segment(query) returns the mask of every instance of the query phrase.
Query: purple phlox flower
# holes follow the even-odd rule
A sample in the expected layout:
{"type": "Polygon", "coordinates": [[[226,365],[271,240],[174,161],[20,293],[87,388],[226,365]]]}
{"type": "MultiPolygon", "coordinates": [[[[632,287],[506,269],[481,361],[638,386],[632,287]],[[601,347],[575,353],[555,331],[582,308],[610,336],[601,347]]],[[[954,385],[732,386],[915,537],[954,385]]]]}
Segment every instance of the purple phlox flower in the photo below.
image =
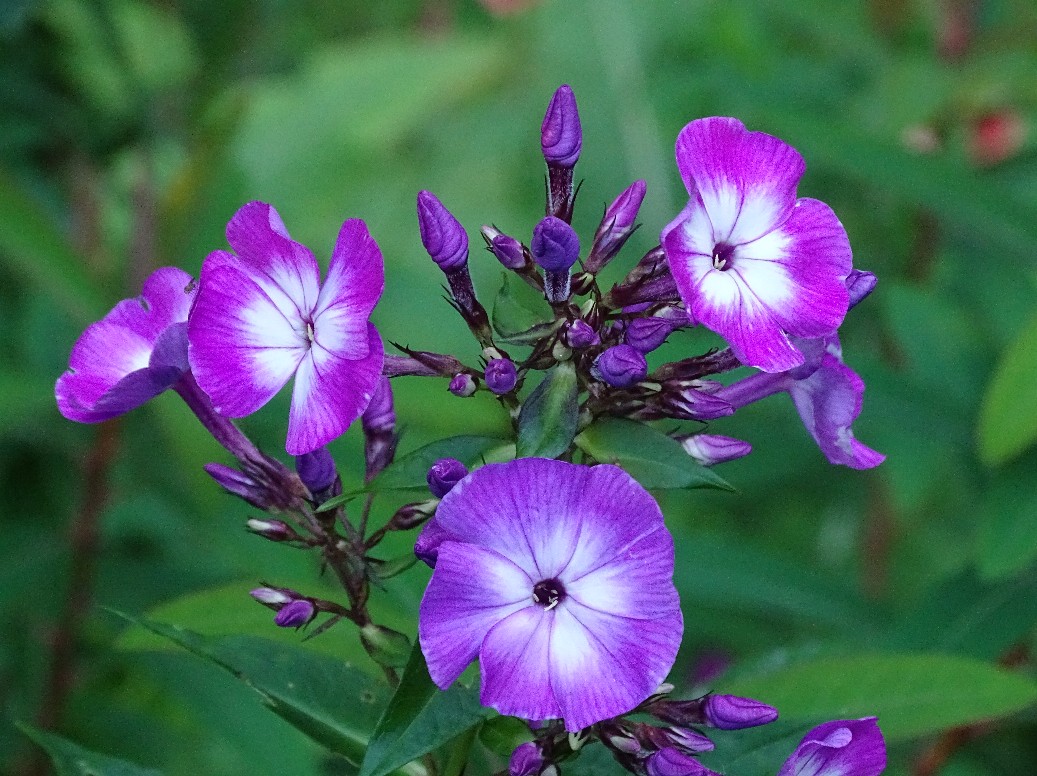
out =
{"type": "Polygon", "coordinates": [[[459,373],[452,378],[448,387],[449,392],[456,396],[464,398],[472,396],[477,391],[477,384],[474,377],[466,373],[459,373]]]}
{"type": "Polygon", "coordinates": [[[121,301],[101,320],[87,327],[71,351],[68,370],[58,378],[55,388],[57,404],[62,415],[70,420],[87,423],[99,422],[118,416],[142,404],[177,383],[188,369],[187,352],[187,320],[195,294],[191,276],[178,268],[164,267],[153,272],[145,282],[140,297],[121,301]]]}
{"type": "Polygon", "coordinates": [[[636,229],[636,219],[646,193],[646,181],[638,180],[621,193],[606,209],[605,213],[596,231],[590,252],[584,264],[584,270],[595,274],[606,265],[620,250],[636,229]]]}
{"type": "Polygon", "coordinates": [[[856,440],[851,425],[860,414],[865,386],[863,380],[842,361],[841,349],[837,336],[830,337],[811,340],[797,340],[797,344],[806,356],[804,365],[788,372],[776,374],[759,373],[735,382],[719,391],[716,395],[738,408],[778,392],[785,391],[789,393],[806,428],[830,463],[858,469],[874,468],[884,460],[885,456],[856,440]]]}
{"type": "Polygon", "coordinates": [[[513,270],[522,269],[527,263],[527,255],[520,241],[502,232],[493,226],[482,226],[481,233],[489,250],[505,268],[513,270]]]}
{"type": "Polygon", "coordinates": [[[544,766],[544,757],[537,743],[533,742],[524,742],[514,749],[509,759],[508,772],[510,776],[538,776],[544,766]]]}
{"type": "Polygon", "coordinates": [[[541,128],[541,148],[547,164],[571,169],[577,162],[582,148],[582,131],[575,96],[570,86],[564,83],[554,93],[547,109],[541,128]]]}
{"type": "Polygon", "coordinates": [[[878,776],[886,767],[886,753],[884,739],[874,716],[857,720],[844,720],[827,722],[811,730],[803,739],[779,771],[778,776],[878,776]]]}
{"type": "Polygon", "coordinates": [[[567,324],[563,337],[565,344],[574,349],[584,349],[595,345],[600,344],[600,337],[590,324],[580,318],[567,324]]]}
{"type": "Polygon", "coordinates": [[[818,200],[796,197],[796,187],[806,167],[800,153],[779,139],[760,132],[750,132],[734,118],[711,117],[691,122],[681,131],[676,144],[677,165],[690,195],[689,205],[662,231],[661,240],[680,294],[692,318],[724,337],[741,362],[768,372],[783,372],[801,364],[804,358],[788,336],[819,337],[834,334],[847,312],[849,300],[845,282],[851,268],[851,248],[844,228],[831,209],[818,200]]]}
{"type": "Polygon", "coordinates": [[[703,466],[711,466],[740,458],[746,456],[751,452],[752,448],[748,442],[721,435],[699,433],[676,438],[690,457],[703,466]]]}
{"type": "Polygon", "coordinates": [[[298,629],[310,623],[317,616],[317,609],[311,601],[304,599],[298,599],[284,605],[277,613],[274,620],[276,625],[287,628],[289,627],[298,629]]]}
{"type": "Polygon", "coordinates": [[[422,243],[431,258],[446,273],[459,270],[467,265],[469,245],[467,235],[463,227],[434,194],[423,190],[417,196],[417,209],[420,235],[422,243]]]}
{"type": "Polygon", "coordinates": [[[300,478],[313,495],[321,494],[330,489],[338,477],[335,461],[326,447],[322,447],[295,457],[296,470],[300,478]]]}
{"type": "Polygon", "coordinates": [[[435,497],[442,498],[462,479],[469,473],[463,462],[453,458],[445,458],[437,461],[430,468],[427,474],[427,482],[430,490],[435,497]]]}
{"type": "Polygon", "coordinates": [[[207,257],[202,267],[200,287],[188,327],[190,362],[199,386],[210,396],[218,412],[231,418],[249,415],[267,403],[294,374],[286,447],[288,454],[299,455],[316,449],[342,434],[369,404],[382,369],[383,347],[376,328],[367,321],[383,290],[384,278],[381,253],[362,220],[348,219],[341,228],[324,284],[320,285],[320,269],[311,251],[290,238],[277,211],[266,203],[252,202],[242,207],[229,222],[226,236],[236,254],[218,250],[207,257]]]}
{"type": "Polygon", "coordinates": [[[481,702],[503,713],[529,719],[563,719],[566,729],[573,732],[632,709],[651,695],[670,670],[684,629],[679,602],[673,583],[673,541],[652,496],[623,470],[611,465],[588,467],[552,460],[529,458],[477,468],[444,497],[419,542],[420,550],[435,557],[434,572],[419,609],[419,639],[434,683],[446,689],[476,657],[481,667],[481,702]]]}
{"type": "Polygon", "coordinates": [[[485,368],[484,378],[488,389],[499,396],[511,391],[517,383],[517,372],[515,364],[508,358],[496,358],[488,361],[485,368]]]}
{"type": "Polygon", "coordinates": [[[666,747],[651,755],[645,762],[645,771],[648,776],[719,776],[719,774],[705,767],[694,757],[673,747],[666,747]]]}
{"type": "Polygon", "coordinates": [[[620,344],[609,348],[602,352],[595,361],[592,368],[592,374],[611,386],[618,388],[628,388],[645,379],[647,372],[647,363],[642,353],[630,345],[620,344]]]}
{"type": "Polygon", "coordinates": [[[722,694],[710,694],[704,699],[703,710],[707,724],[722,730],[736,730],[768,724],[778,718],[778,711],[773,707],[754,699],[722,694]]]}

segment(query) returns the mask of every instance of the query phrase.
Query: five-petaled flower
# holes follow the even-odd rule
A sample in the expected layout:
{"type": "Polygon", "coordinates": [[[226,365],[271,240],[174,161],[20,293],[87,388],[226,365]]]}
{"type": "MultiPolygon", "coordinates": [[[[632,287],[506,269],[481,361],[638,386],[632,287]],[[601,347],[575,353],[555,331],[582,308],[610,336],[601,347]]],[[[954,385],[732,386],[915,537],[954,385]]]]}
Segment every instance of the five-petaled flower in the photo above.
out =
{"type": "Polygon", "coordinates": [[[434,563],[434,572],[419,609],[419,638],[433,681],[443,689],[451,684],[477,656],[481,664],[481,702],[503,713],[538,720],[561,717],[572,732],[633,709],[658,687],[673,665],[684,625],[673,580],[673,542],[655,500],[629,475],[611,464],[589,467],[553,460],[531,458],[477,468],[446,494],[415,548],[420,557],[434,563]]]}
{"type": "Polygon", "coordinates": [[[320,286],[320,269],[310,249],[291,239],[277,211],[268,204],[252,202],[242,207],[228,223],[227,238],[236,254],[218,250],[208,255],[203,266],[197,298],[189,323],[189,358],[195,377],[221,414],[237,418],[253,413],[268,402],[291,377],[295,376],[286,445],[287,452],[294,455],[309,453],[342,434],[369,404],[381,372],[384,351],[377,331],[368,319],[385,286],[381,253],[362,220],[347,220],[341,228],[324,284],[320,286]]]}
{"type": "Polygon", "coordinates": [[[722,335],[741,362],[768,372],[788,371],[802,363],[804,358],[788,336],[821,337],[835,333],[847,312],[849,299],[844,282],[851,270],[851,248],[844,228],[831,209],[819,200],[796,197],[796,187],[806,167],[798,152],[778,138],[759,132],[750,132],[737,119],[714,117],[693,121],[682,130],[676,142],[677,164],[691,199],[679,216],[662,230],[661,239],[672,274],[691,319],[722,335]]]}

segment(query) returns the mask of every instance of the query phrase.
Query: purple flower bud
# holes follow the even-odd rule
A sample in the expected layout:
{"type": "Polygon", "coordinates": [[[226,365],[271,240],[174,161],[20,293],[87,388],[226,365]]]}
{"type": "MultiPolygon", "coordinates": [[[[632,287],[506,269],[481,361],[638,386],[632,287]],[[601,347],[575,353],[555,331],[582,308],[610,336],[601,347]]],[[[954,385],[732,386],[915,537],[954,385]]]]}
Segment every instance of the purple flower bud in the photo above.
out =
{"type": "Polygon", "coordinates": [[[250,591],[250,595],[258,602],[269,607],[279,608],[291,602],[296,599],[287,592],[278,589],[266,587],[262,587],[250,591]]]}
{"type": "Polygon", "coordinates": [[[690,728],[676,727],[670,727],[663,731],[668,745],[688,754],[711,751],[715,748],[714,742],[706,736],[690,728]]]}
{"type": "Polygon", "coordinates": [[[281,627],[299,628],[306,625],[314,619],[317,613],[315,606],[307,599],[297,599],[284,605],[278,612],[274,619],[275,624],[281,627]]]}
{"type": "Polygon", "coordinates": [[[886,752],[883,737],[874,717],[857,720],[834,721],[822,724],[807,733],[798,746],[779,771],[778,776],[793,776],[808,773],[812,776],[878,776],[886,767],[886,752]]]}
{"type": "Polygon", "coordinates": [[[607,349],[595,360],[592,372],[597,377],[606,383],[617,388],[628,388],[644,379],[647,374],[647,363],[642,353],[629,345],[617,345],[607,349]]]}
{"type": "Polygon", "coordinates": [[[625,343],[644,353],[648,353],[661,346],[670,333],[679,325],[668,319],[653,316],[653,317],[635,319],[628,324],[624,337],[625,343]]]}
{"type": "Polygon", "coordinates": [[[427,473],[427,482],[430,490],[435,497],[442,498],[462,479],[468,474],[467,468],[459,460],[452,458],[445,458],[436,461],[427,473]]]}
{"type": "Polygon", "coordinates": [[[395,418],[392,389],[389,379],[381,376],[376,386],[372,398],[367,408],[361,416],[362,426],[365,432],[393,432],[395,428],[395,418]]]}
{"type": "Polygon", "coordinates": [[[537,776],[540,772],[544,765],[544,759],[539,747],[535,742],[526,742],[519,745],[511,754],[508,768],[509,776],[537,776]]]}
{"type": "Polygon", "coordinates": [[[481,232],[489,250],[505,268],[513,270],[520,270],[526,265],[527,261],[524,249],[520,241],[515,238],[501,232],[493,226],[483,226],[481,232]]]}
{"type": "Polygon", "coordinates": [[[662,393],[662,400],[665,416],[680,419],[706,421],[728,416],[734,413],[734,407],[730,402],[719,396],[714,396],[704,390],[701,381],[695,381],[700,387],[678,385],[671,389],[668,385],[662,393]]]}
{"type": "Polygon", "coordinates": [[[276,520],[257,519],[253,518],[246,521],[246,528],[253,533],[273,541],[281,542],[299,538],[295,531],[288,525],[282,521],[276,520]]]}
{"type": "Polygon", "coordinates": [[[468,240],[466,232],[458,221],[432,193],[424,190],[418,193],[417,204],[418,220],[422,244],[435,263],[445,272],[458,271],[468,263],[468,240]]]}
{"type": "Polygon", "coordinates": [[[334,460],[326,447],[320,447],[313,451],[295,457],[295,464],[297,473],[310,492],[316,495],[328,490],[334,483],[337,477],[337,473],[334,460]]]}
{"type": "Polygon", "coordinates": [[[600,344],[600,338],[596,331],[585,321],[580,318],[568,324],[563,337],[564,341],[570,348],[577,349],[582,349],[594,346],[600,344]]]}
{"type": "Polygon", "coordinates": [[[696,434],[677,438],[688,455],[703,466],[711,466],[740,458],[749,454],[752,449],[751,445],[747,442],[724,436],[708,434],[696,434]]]}
{"type": "Polygon", "coordinates": [[[560,167],[572,168],[577,162],[582,148],[582,131],[575,97],[570,86],[564,83],[555,92],[550,102],[541,127],[541,144],[544,157],[548,164],[560,167]]]}
{"type": "Polygon", "coordinates": [[[270,508],[272,502],[266,489],[254,481],[251,477],[230,467],[217,463],[209,463],[202,468],[222,487],[230,493],[239,497],[255,507],[265,510],[270,508]]]}
{"type": "Polygon", "coordinates": [[[755,700],[731,695],[711,694],[705,698],[704,712],[708,724],[715,728],[723,730],[734,730],[758,726],[772,722],[778,718],[778,711],[773,707],[755,700]]]}
{"type": "Polygon", "coordinates": [[[477,391],[477,385],[475,379],[470,375],[466,373],[459,373],[452,378],[448,388],[449,392],[456,396],[464,398],[472,396],[477,391]]]}
{"type": "Polygon", "coordinates": [[[515,387],[517,380],[517,372],[514,363],[508,359],[501,358],[499,359],[491,359],[486,366],[484,376],[487,386],[494,394],[501,395],[508,393],[515,387]]]}
{"type": "Polygon", "coordinates": [[[401,531],[413,529],[423,524],[435,511],[435,501],[427,501],[407,504],[399,508],[394,514],[387,525],[388,530],[401,531]]]}
{"type": "Polygon", "coordinates": [[[651,755],[645,762],[646,773],[650,776],[719,776],[715,772],[702,765],[693,757],[683,753],[675,748],[666,747],[651,755]]]}
{"type": "Polygon", "coordinates": [[[596,273],[608,263],[621,249],[636,227],[636,219],[646,192],[646,183],[642,180],[638,180],[624,191],[607,209],[596,231],[591,251],[584,266],[588,272],[596,273]]]}
{"type": "Polygon", "coordinates": [[[537,264],[547,271],[556,273],[567,272],[578,259],[580,251],[579,237],[569,224],[559,218],[547,216],[538,223],[534,230],[530,247],[533,258],[537,264]]]}
{"type": "Polygon", "coordinates": [[[849,295],[849,307],[851,308],[855,306],[865,299],[874,289],[877,283],[877,277],[871,272],[852,269],[846,280],[846,285],[849,295]]]}

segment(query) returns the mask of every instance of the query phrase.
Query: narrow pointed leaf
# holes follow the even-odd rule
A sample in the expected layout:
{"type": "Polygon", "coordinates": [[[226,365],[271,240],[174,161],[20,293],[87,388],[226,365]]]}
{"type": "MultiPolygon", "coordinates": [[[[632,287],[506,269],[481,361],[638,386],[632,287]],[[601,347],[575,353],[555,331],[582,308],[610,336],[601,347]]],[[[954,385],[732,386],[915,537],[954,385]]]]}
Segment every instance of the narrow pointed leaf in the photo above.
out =
{"type": "Polygon", "coordinates": [[[563,362],[551,369],[522,405],[518,422],[517,456],[554,458],[568,449],[575,435],[578,416],[578,389],[574,365],[569,362],[563,362]]]}
{"type": "Polygon", "coordinates": [[[17,727],[29,738],[45,750],[50,757],[57,776],[161,776],[161,772],[150,768],[146,768],[124,760],[88,750],[60,736],[39,730],[23,723],[16,723],[17,727]]]}

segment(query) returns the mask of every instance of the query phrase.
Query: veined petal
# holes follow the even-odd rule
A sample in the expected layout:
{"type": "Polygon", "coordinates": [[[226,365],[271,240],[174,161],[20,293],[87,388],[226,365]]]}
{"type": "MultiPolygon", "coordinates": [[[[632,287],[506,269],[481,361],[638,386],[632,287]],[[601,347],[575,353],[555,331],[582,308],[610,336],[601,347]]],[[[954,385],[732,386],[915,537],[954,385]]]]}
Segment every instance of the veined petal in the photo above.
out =
{"type": "Polygon", "coordinates": [[[654,692],[666,677],[675,659],[683,631],[683,621],[679,606],[673,608],[662,618],[651,620],[631,620],[584,607],[569,599],[556,608],[550,643],[550,679],[553,692],[568,730],[577,731],[598,721],[630,711],[654,692]],[[589,677],[603,677],[608,679],[595,681],[589,677]]]}
{"type": "Polygon", "coordinates": [[[780,770],[778,776],[878,776],[885,770],[887,758],[884,740],[874,717],[855,720],[839,720],[825,723],[809,731],[780,770]]]}
{"type": "Polygon", "coordinates": [[[328,275],[320,292],[314,312],[314,318],[322,317],[334,311],[337,318],[347,313],[351,317],[367,319],[377,303],[384,289],[384,269],[381,251],[362,220],[350,219],[343,223],[330,261],[328,275]]]}
{"type": "Polygon", "coordinates": [[[557,610],[547,611],[538,606],[530,606],[515,612],[492,627],[483,641],[479,655],[481,674],[481,703],[505,714],[532,720],[552,719],[562,716],[552,688],[550,675],[552,632],[557,610]]]}
{"type": "Polygon", "coordinates": [[[308,248],[290,239],[279,214],[272,206],[261,202],[250,202],[239,209],[228,224],[226,232],[227,238],[245,270],[287,318],[308,319],[318,300],[320,272],[318,264],[308,248]]]}
{"type": "Polygon", "coordinates": [[[758,238],[785,221],[795,202],[796,187],[805,169],[805,162],[796,150],[776,137],[760,132],[749,132],[737,118],[711,117],[690,122],[679,134],[676,145],[677,164],[692,200],[699,199],[710,217],[714,242],[736,245],[758,238]]]}
{"type": "Polygon", "coordinates": [[[521,569],[498,553],[476,546],[449,541],[441,544],[436,568],[420,605],[419,618],[419,640],[427,659],[430,676],[439,688],[446,689],[478,655],[480,647],[489,630],[500,621],[517,611],[532,606],[531,593],[533,582],[521,569]]]}
{"type": "Polygon", "coordinates": [[[218,412],[230,417],[244,417],[262,407],[289,379],[308,350],[303,320],[287,317],[241,265],[219,258],[203,265],[197,299],[188,324],[189,359],[197,382],[210,397],[218,412]]]}
{"type": "Polygon", "coordinates": [[[315,341],[298,365],[290,410],[286,449],[289,454],[302,455],[326,444],[344,433],[351,423],[358,418],[370,402],[381,373],[383,358],[382,344],[375,326],[367,323],[368,354],[361,359],[349,360],[321,346],[320,341],[315,341]]]}

